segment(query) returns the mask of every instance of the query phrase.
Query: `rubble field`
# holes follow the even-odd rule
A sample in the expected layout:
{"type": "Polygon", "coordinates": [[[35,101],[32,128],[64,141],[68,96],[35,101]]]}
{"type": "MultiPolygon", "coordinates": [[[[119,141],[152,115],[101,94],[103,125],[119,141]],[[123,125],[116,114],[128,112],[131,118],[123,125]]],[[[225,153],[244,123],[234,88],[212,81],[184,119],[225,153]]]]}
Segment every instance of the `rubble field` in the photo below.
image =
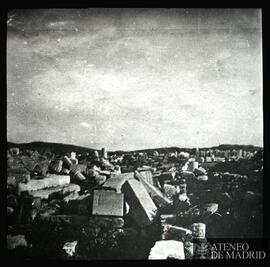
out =
{"type": "Polygon", "coordinates": [[[190,260],[194,258],[193,244],[199,239],[212,238],[251,238],[262,237],[262,201],[263,167],[262,151],[258,151],[247,157],[234,157],[206,162],[208,156],[199,155],[197,149],[194,154],[185,152],[160,154],[157,150],[152,153],[127,153],[120,155],[108,153],[103,148],[101,152],[85,153],[73,152],[62,154],[44,153],[15,147],[7,151],[7,243],[8,255],[16,259],[63,259],[68,260],[125,259],[169,259],[190,260]]]}

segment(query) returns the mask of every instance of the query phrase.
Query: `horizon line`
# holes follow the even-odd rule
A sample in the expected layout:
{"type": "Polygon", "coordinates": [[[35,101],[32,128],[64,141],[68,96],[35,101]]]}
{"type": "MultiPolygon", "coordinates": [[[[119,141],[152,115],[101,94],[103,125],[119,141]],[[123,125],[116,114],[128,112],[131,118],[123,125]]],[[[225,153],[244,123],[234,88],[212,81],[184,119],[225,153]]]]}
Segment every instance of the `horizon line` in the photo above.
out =
{"type": "MultiPolygon", "coordinates": [[[[221,143],[217,145],[207,146],[201,146],[203,147],[197,146],[193,147],[175,146],[158,147],[154,148],[144,148],[136,149],[124,150],[120,149],[108,150],[108,152],[116,152],[121,151],[125,152],[134,151],[134,152],[144,150],[164,149],[169,148],[188,149],[196,149],[197,147],[200,149],[205,149],[209,148],[222,146],[226,145],[233,146],[250,146],[262,148],[264,147],[262,146],[250,144],[235,144],[225,143],[221,143]]],[[[95,150],[101,150],[102,148],[106,148],[106,146],[100,146],[102,147],[98,149],[81,145],[71,144],[55,142],[39,141],[26,142],[20,143],[9,141],[7,139],[7,143],[13,143],[17,145],[21,145],[35,143],[42,143],[57,144],[64,145],[75,146],[88,149],[95,150]]]]}

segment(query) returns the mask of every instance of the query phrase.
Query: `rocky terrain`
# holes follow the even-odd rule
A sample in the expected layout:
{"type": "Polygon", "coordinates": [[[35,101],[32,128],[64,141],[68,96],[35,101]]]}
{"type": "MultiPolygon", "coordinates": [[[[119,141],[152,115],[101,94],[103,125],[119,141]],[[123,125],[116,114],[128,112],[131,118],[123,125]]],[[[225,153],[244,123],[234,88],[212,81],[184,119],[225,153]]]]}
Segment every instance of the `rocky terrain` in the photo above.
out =
{"type": "Polygon", "coordinates": [[[77,260],[110,259],[193,259],[196,240],[207,238],[249,238],[262,237],[262,199],[263,157],[262,150],[252,147],[253,157],[216,163],[206,168],[199,157],[191,150],[178,150],[174,148],[167,150],[151,150],[127,152],[108,152],[66,145],[39,143],[22,145],[9,143],[7,154],[7,216],[8,220],[7,237],[8,255],[14,259],[64,259],[77,260]],[[170,151],[177,151],[176,155],[172,156],[170,151]]]}

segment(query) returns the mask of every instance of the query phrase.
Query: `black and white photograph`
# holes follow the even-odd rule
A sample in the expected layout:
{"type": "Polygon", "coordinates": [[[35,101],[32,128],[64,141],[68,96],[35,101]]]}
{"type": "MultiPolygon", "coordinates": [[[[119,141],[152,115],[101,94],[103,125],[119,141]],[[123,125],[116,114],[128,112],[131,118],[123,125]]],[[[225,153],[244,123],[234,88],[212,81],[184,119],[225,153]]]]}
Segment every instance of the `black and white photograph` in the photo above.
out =
{"type": "Polygon", "coordinates": [[[264,232],[263,189],[264,169],[263,74],[262,9],[256,8],[88,8],[20,8],[8,10],[6,25],[6,70],[7,172],[6,197],[7,221],[6,241],[8,258],[22,260],[90,261],[95,260],[231,260],[264,260],[269,256],[263,245],[264,232]]]}

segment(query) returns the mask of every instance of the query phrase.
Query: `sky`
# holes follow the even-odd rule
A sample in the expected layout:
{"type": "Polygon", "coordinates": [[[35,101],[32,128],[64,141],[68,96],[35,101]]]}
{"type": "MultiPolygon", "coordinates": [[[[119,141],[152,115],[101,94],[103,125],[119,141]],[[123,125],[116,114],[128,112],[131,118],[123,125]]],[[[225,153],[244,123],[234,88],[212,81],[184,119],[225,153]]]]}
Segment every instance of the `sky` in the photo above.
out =
{"type": "Polygon", "coordinates": [[[38,141],[72,144],[99,149],[105,147],[110,150],[129,150],[175,146],[180,147],[203,147],[221,144],[244,144],[263,146],[262,62],[261,11],[257,9],[130,9],[124,8],[102,9],[45,9],[11,10],[8,15],[7,30],[7,141],[20,143],[38,141]]]}

